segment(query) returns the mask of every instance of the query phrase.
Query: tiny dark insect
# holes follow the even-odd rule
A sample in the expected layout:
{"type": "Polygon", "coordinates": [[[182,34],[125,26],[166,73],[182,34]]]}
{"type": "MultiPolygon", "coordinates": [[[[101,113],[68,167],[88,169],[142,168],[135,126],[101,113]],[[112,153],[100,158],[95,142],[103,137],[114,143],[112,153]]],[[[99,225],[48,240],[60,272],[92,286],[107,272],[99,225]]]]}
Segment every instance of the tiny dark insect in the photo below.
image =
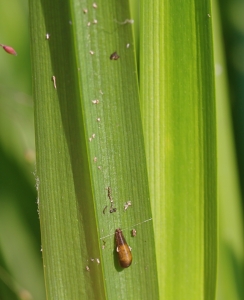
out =
{"type": "Polygon", "coordinates": [[[115,236],[116,248],[117,246],[116,251],[117,251],[120,265],[122,268],[126,268],[130,266],[132,262],[132,257],[131,250],[126,241],[124,237],[121,229],[116,229],[115,232],[115,236]]]}
{"type": "Polygon", "coordinates": [[[108,197],[111,203],[112,202],[113,202],[111,194],[111,188],[109,187],[107,188],[108,192],[108,197]]]}
{"type": "Polygon", "coordinates": [[[110,55],[110,60],[117,60],[121,57],[116,53],[118,52],[115,52],[110,55]]]}
{"type": "Polygon", "coordinates": [[[110,209],[110,213],[116,212],[117,210],[117,208],[115,208],[111,207],[110,209]]]}

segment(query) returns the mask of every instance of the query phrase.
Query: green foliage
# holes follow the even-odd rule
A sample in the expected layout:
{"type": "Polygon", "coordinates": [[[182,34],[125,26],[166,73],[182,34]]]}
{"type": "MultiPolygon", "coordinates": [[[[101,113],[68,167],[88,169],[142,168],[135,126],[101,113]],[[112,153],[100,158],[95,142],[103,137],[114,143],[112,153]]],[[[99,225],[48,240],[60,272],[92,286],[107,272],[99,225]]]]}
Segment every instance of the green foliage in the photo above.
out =
{"type": "Polygon", "coordinates": [[[216,72],[217,117],[218,133],[218,159],[219,213],[219,256],[218,275],[217,294],[216,299],[221,300],[226,300],[230,299],[237,300],[242,299],[244,295],[244,290],[242,282],[244,281],[244,258],[243,219],[239,181],[236,160],[234,145],[233,126],[231,121],[230,104],[228,100],[229,94],[226,73],[226,69],[223,48],[223,42],[221,32],[220,18],[217,3],[213,6],[215,16],[214,23],[215,56],[216,72]]]}
{"type": "Polygon", "coordinates": [[[93,6],[91,1],[84,3],[68,1],[58,10],[54,10],[59,1],[43,1],[43,3],[30,3],[32,56],[33,63],[37,160],[37,170],[42,243],[47,292],[48,298],[69,299],[90,298],[95,299],[107,297],[114,300],[119,293],[121,298],[141,299],[158,298],[158,285],[155,254],[153,228],[148,188],[146,165],[139,105],[137,77],[131,24],[123,24],[125,19],[130,19],[128,4],[112,4],[93,6]],[[114,233],[116,228],[122,228],[127,240],[133,251],[133,266],[124,271],[118,266],[116,248],[114,244],[114,233]],[[132,238],[130,232],[136,225],[138,230],[138,237],[132,238]],[[120,58],[116,60],[111,59],[111,54],[118,50],[120,58]],[[111,187],[112,203],[108,196],[107,187],[111,187]],[[131,200],[132,206],[125,210],[124,204],[131,200]],[[108,213],[111,208],[117,208],[116,212],[108,213]],[[45,39],[46,33],[50,33],[50,39],[45,39]],[[96,263],[97,257],[102,264],[96,263]],[[83,9],[89,9],[86,14],[83,9]]]}
{"type": "Polygon", "coordinates": [[[213,299],[215,294],[217,252],[217,184],[215,99],[211,18],[207,15],[211,14],[210,3],[199,1],[187,1],[177,6],[170,1],[154,1],[153,7],[149,1],[144,1],[142,5],[141,25],[142,37],[141,42],[140,81],[143,121],[147,154],[148,169],[153,210],[157,255],[157,263],[163,267],[159,268],[160,288],[160,299],[213,299]]]}
{"type": "Polygon", "coordinates": [[[2,69],[0,87],[0,230],[0,298],[4,300],[13,299],[45,299],[44,293],[50,299],[215,299],[217,242],[220,248],[217,299],[242,299],[243,293],[240,282],[243,275],[243,244],[239,188],[235,161],[228,95],[222,52],[223,45],[220,38],[216,11],[211,12],[210,2],[193,0],[185,2],[159,1],[143,1],[140,8],[137,0],[123,1],[98,2],[72,0],[62,1],[30,1],[31,54],[35,119],[37,167],[34,166],[33,107],[30,95],[30,66],[27,27],[27,2],[14,0],[13,4],[1,2],[1,44],[12,46],[19,53],[16,58],[1,50],[0,57],[2,69]],[[129,268],[122,269],[119,265],[114,236],[115,228],[121,228],[128,244],[132,247],[133,262],[129,268]],[[217,96],[217,124],[215,119],[214,62],[219,75],[216,80],[217,96]],[[37,188],[42,241],[40,239],[34,184],[37,188]],[[217,240],[217,175],[219,194],[219,239],[217,240]],[[212,20],[215,26],[215,59],[213,61],[212,20]],[[218,176],[216,157],[216,124],[218,133],[218,176]],[[120,57],[116,60],[110,60],[110,55],[116,51],[120,57]],[[45,277],[45,292],[41,264],[42,257],[45,277]],[[133,238],[131,229],[136,229],[137,235],[133,238]],[[117,212],[109,213],[114,207],[117,212]],[[124,206],[131,200],[131,206],[124,206]]]}
{"type": "Polygon", "coordinates": [[[45,296],[41,253],[40,230],[37,210],[35,184],[33,173],[35,169],[34,163],[35,159],[33,108],[33,103],[30,95],[31,91],[31,82],[28,31],[28,7],[27,2],[13,0],[15,1],[0,3],[1,16],[0,21],[0,43],[11,46],[17,51],[18,56],[9,55],[1,47],[0,56],[1,71],[0,78],[0,163],[1,169],[0,180],[0,300],[17,299],[30,299],[43,300],[45,296]]]}

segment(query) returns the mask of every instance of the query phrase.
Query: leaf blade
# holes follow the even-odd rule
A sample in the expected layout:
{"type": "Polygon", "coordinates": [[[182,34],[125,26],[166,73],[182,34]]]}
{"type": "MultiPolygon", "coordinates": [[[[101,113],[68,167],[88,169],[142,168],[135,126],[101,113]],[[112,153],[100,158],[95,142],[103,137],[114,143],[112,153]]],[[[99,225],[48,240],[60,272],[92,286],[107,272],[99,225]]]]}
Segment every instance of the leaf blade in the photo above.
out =
{"type": "Polygon", "coordinates": [[[37,147],[37,169],[39,184],[40,213],[47,294],[50,298],[67,299],[76,299],[80,297],[96,299],[113,299],[118,295],[123,299],[147,298],[149,294],[156,298],[158,294],[154,240],[148,189],[146,166],[139,103],[138,89],[134,56],[134,49],[126,47],[128,40],[133,41],[131,26],[117,23],[129,17],[128,3],[93,7],[91,1],[84,2],[72,1],[57,10],[58,1],[43,1],[42,6],[31,5],[33,49],[32,55],[35,78],[34,86],[37,147]],[[117,255],[114,243],[114,232],[117,227],[122,228],[127,241],[133,248],[133,265],[122,272],[118,267],[117,255]],[[116,213],[103,212],[105,206],[111,206],[106,189],[110,185],[116,213]],[[109,56],[116,50],[121,57],[118,61],[110,61],[109,56]],[[138,228],[138,237],[134,238],[130,237],[130,231],[134,225],[138,228]],[[124,202],[132,200],[132,207],[125,211],[124,202]],[[97,24],[87,26],[88,22],[95,19],[99,20],[97,24]],[[56,89],[51,80],[53,75],[56,80],[56,89]],[[51,39],[45,40],[45,35],[48,31],[51,39]],[[83,13],[83,9],[88,8],[89,16],[83,13]],[[99,104],[92,103],[94,99],[99,99],[99,104]],[[103,250],[103,239],[106,243],[103,250]],[[97,257],[102,264],[97,263],[97,257]],[[90,271],[85,270],[87,265],[90,271]]]}
{"type": "Polygon", "coordinates": [[[213,56],[210,13],[210,2],[192,1],[177,3],[156,1],[152,3],[144,0],[141,11],[141,44],[140,81],[142,101],[142,111],[150,185],[156,242],[157,264],[164,267],[159,269],[160,291],[160,298],[171,299],[196,299],[213,298],[215,293],[217,248],[216,243],[217,228],[216,205],[216,149],[213,56]]]}

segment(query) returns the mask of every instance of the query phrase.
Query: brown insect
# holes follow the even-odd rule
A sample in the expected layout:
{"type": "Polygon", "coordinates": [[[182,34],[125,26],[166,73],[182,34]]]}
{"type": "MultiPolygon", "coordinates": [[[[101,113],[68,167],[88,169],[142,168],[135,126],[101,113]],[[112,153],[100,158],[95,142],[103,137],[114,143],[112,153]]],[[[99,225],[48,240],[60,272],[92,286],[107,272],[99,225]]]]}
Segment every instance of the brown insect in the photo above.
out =
{"type": "Polygon", "coordinates": [[[116,229],[115,232],[115,237],[116,247],[117,245],[116,252],[117,250],[120,265],[122,268],[126,268],[130,266],[132,262],[132,258],[131,249],[128,245],[124,237],[121,229],[116,229]]]}
{"type": "Polygon", "coordinates": [[[116,53],[118,52],[115,52],[110,55],[110,60],[117,60],[121,57],[116,53]]]}

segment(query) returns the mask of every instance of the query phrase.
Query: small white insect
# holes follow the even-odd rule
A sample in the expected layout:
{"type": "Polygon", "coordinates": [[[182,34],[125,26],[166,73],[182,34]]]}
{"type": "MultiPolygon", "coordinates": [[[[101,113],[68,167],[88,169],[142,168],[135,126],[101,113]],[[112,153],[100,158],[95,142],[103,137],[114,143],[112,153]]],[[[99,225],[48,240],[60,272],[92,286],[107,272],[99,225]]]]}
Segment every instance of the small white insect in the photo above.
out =
{"type": "Polygon", "coordinates": [[[89,266],[87,266],[85,267],[87,271],[91,271],[90,270],[89,266]]]}
{"type": "Polygon", "coordinates": [[[100,263],[100,261],[98,257],[96,260],[99,265],[100,263]]]}
{"type": "Polygon", "coordinates": [[[129,42],[126,46],[127,50],[130,46],[130,45],[129,42]]]}
{"type": "Polygon", "coordinates": [[[55,90],[57,88],[56,83],[56,77],[54,76],[52,76],[52,80],[54,85],[55,90]]]}
{"type": "Polygon", "coordinates": [[[102,120],[99,118],[97,118],[97,122],[100,122],[102,120]]]}
{"type": "Polygon", "coordinates": [[[97,157],[94,157],[93,161],[96,162],[97,162],[97,157]]]}
{"type": "Polygon", "coordinates": [[[98,20],[94,19],[93,22],[93,24],[97,24],[98,22],[98,20]]]}
{"type": "Polygon", "coordinates": [[[96,8],[98,7],[96,3],[94,3],[92,4],[93,8],[97,9],[96,8]]]}
{"type": "Polygon", "coordinates": [[[89,139],[90,143],[92,140],[91,136],[89,139]]]}
{"type": "Polygon", "coordinates": [[[88,22],[87,24],[88,28],[91,24],[91,22],[88,22]]]}
{"type": "Polygon", "coordinates": [[[101,170],[101,166],[98,166],[98,169],[101,170]]]}
{"type": "Polygon", "coordinates": [[[89,53],[92,55],[94,55],[94,51],[90,50],[89,53]]]}
{"type": "Polygon", "coordinates": [[[83,13],[86,14],[88,13],[88,9],[83,9],[83,13]]]}
{"type": "Polygon", "coordinates": [[[129,209],[127,208],[132,205],[131,202],[132,201],[127,201],[124,205],[124,210],[125,210],[129,209]]]}
{"type": "Polygon", "coordinates": [[[93,140],[95,137],[95,133],[93,133],[92,136],[93,140]]]}
{"type": "Polygon", "coordinates": [[[93,104],[98,104],[99,102],[99,100],[97,99],[93,100],[92,101],[93,104]]]}
{"type": "Polygon", "coordinates": [[[49,40],[50,39],[50,35],[51,34],[47,33],[46,33],[45,37],[46,35],[46,40],[49,40]]]}

